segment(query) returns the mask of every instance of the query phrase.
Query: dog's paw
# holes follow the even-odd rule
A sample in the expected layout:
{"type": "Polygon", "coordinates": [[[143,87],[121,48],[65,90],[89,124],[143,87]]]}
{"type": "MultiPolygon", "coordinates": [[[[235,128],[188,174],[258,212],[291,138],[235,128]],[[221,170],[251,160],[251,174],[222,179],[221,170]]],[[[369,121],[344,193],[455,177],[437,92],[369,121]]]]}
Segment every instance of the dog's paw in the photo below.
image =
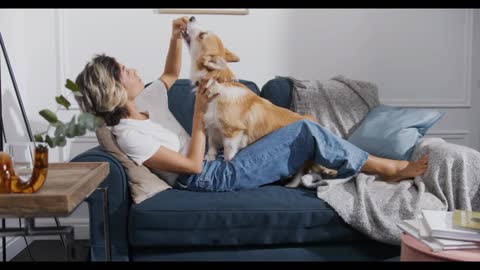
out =
{"type": "Polygon", "coordinates": [[[205,156],[205,160],[210,161],[215,160],[216,158],[216,154],[211,153],[207,153],[205,156]]]}
{"type": "Polygon", "coordinates": [[[311,168],[310,171],[311,173],[315,173],[320,174],[325,177],[328,178],[333,178],[337,176],[337,171],[332,169],[330,169],[318,164],[314,164],[311,168]]]}
{"type": "Polygon", "coordinates": [[[323,176],[326,176],[330,178],[333,178],[337,176],[337,171],[335,170],[329,169],[327,168],[326,167],[322,173],[323,176]]]}
{"type": "Polygon", "coordinates": [[[300,186],[302,178],[302,174],[301,173],[297,173],[290,181],[283,185],[286,187],[291,188],[295,188],[300,186]]]}
{"type": "Polygon", "coordinates": [[[225,161],[229,161],[233,159],[237,152],[238,151],[234,151],[230,150],[231,151],[225,151],[224,154],[224,159],[225,161]]]}
{"type": "Polygon", "coordinates": [[[211,90],[213,91],[208,91],[207,96],[209,99],[216,95],[217,93],[218,92],[211,90]]]}

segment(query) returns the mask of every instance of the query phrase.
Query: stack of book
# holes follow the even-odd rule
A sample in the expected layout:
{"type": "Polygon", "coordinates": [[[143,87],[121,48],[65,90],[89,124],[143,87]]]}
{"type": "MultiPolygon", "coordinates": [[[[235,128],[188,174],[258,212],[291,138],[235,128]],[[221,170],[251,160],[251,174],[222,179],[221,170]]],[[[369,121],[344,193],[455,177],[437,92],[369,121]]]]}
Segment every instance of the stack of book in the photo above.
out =
{"type": "Polygon", "coordinates": [[[446,211],[422,210],[422,217],[411,220],[405,220],[397,224],[401,230],[424,243],[433,251],[437,251],[457,249],[480,249],[480,212],[476,212],[460,210],[455,210],[452,212],[446,211]]]}

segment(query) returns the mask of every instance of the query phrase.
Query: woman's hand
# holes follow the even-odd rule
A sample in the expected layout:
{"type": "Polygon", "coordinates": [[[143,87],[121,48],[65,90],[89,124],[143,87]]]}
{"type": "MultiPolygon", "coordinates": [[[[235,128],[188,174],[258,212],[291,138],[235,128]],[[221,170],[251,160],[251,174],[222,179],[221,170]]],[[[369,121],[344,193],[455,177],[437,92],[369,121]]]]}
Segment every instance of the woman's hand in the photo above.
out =
{"type": "Polygon", "coordinates": [[[206,111],[208,107],[208,103],[215,98],[218,94],[218,93],[214,94],[209,97],[209,88],[206,87],[206,83],[209,82],[205,80],[201,80],[197,88],[195,104],[195,113],[199,113],[203,115],[206,111]]]}
{"type": "Polygon", "coordinates": [[[187,27],[188,17],[186,16],[178,18],[172,21],[172,39],[180,39],[181,37],[181,32],[186,30],[187,27]]]}

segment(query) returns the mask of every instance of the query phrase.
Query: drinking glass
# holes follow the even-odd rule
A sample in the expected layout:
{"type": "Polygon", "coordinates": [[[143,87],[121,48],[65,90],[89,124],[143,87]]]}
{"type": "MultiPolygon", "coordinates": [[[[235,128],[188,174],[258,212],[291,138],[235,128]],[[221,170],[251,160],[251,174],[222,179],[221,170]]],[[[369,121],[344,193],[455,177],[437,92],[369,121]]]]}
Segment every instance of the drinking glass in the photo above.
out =
{"type": "Polygon", "coordinates": [[[34,160],[35,146],[33,142],[12,142],[10,143],[6,143],[4,147],[5,152],[10,156],[12,162],[12,166],[15,173],[21,182],[25,182],[29,180],[32,175],[33,170],[34,166],[34,160]]]}

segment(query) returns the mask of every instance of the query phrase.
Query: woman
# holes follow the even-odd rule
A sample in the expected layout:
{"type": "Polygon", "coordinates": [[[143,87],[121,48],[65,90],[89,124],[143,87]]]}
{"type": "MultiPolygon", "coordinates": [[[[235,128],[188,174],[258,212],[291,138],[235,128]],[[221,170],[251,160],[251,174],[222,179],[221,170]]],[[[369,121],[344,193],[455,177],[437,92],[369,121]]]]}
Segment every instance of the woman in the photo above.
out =
{"type": "Polygon", "coordinates": [[[76,97],[82,110],[103,117],[116,136],[120,148],[133,160],[148,167],[171,185],[180,188],[202,191],[229,191],[256,187],[276,181],[286,176],[293,175],[303,164],[306,160],[312,160],[324,166],[338,171],[338,178],[348,177],[360,172],[377,174],[387,181],[397,181],[423,174],[427,167],[427,156],[413,162],[386,159],[373,156],[358,148],[315,123],[308,121],[299,121],[275,131],[242,150],[229,162],[223,161],[222,157],[212,161],[203,160],[205,149],[206,136],[204,130],[203,117],[210,100],[207,96],[208,90],[203,85],[199,85],[195,100],[192,131],[191,138],[184,130],[169,110],[167,91],[178,78],[181,66],[182,32],[186,28],[187,16],[173,21],[172,34],[164,71],[160,78],[145,88],[143,83],[136,71],[117,62],[114,58],[103,55],[96,56],[85,67],[75,80],[84,97],[76,97]]]}

